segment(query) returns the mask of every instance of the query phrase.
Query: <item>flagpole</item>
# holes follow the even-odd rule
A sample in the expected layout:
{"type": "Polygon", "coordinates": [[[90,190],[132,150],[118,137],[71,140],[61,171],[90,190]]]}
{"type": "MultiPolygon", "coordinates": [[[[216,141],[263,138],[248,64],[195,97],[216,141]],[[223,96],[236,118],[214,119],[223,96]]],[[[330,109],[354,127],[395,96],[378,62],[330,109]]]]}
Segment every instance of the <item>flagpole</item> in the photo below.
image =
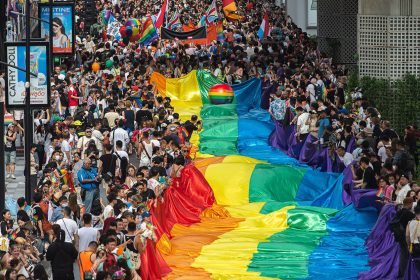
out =
{"type": "Polygon", "coordinates": [[[169,0],[167,2],[167,4],[165,12],[166,23],[165,25],[167,28],[168,24],[168,13],[167,13],[169,9],[169,0]]]}

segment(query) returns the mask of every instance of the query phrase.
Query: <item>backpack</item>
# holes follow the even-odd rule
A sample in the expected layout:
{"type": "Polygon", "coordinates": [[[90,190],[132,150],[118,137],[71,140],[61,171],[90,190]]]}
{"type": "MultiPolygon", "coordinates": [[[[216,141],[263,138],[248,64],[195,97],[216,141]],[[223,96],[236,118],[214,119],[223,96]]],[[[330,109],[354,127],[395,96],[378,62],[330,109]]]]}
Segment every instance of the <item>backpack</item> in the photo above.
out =
{"type": "Polygon", "coordinates": [[[390,231],[393,233],[394,237],[397,242],[403,241],[405,237],[405,229],[401,223],[400,218],[399,216],[395,216],[390,223],[389,226],[390,231]]]}
{"type": "Polygon", "coordinates": [[[316,100],[322,100],[323,94],[323,90],[321,89],[323,89],[322,85],[317,84],[315,87],[315,96],[316,100]]]}
{"type": "Polygon", "coordinates": [[[68,107],[69,102],[68,98],[68,94],[64,93],[60,94],[60,102],[62,106],[67,107],[68,107]]]}
{"type": "Polygon", "coordinates": [[[403,172],[408,171],[414,171],[416,166],[415,160],[413,156],[414,155],[412,155],[406,151],[403,151],[401,158],[401,162],[400,167],[403,172]]]}
{"type": "Polygon", "coordinates": [[[125,181],[127,174],[127,170],[129,165],[128,163],[128,159],[125,157],[121,157],[117,152],[113,153],[116,155],[119,161],[119,165],[118,163],[115,170],[119,172],[116,172],[115,176],[119,176],[123,182],[124,181],[125,181]]]}

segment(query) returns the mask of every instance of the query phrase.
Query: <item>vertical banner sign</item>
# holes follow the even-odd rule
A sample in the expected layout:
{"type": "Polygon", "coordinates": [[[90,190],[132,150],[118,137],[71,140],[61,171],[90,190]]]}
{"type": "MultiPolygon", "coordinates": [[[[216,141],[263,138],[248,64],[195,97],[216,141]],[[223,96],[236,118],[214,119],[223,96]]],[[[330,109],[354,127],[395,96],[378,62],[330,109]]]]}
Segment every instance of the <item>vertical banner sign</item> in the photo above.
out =
{"type": "Polygon", "coordinates": [[[310,28],[316,28],[318,24],[317,23],[317,1],[315,0],[307,0],[307,27],[310,28]]]}
{"type": "MultiPolygon", "coordinates": [[[[49,90],[48,51],[48,43],[42,42],[32,42],[30,48],[30,72],[37,76],[31,75],[30,84],[31,98],[30,102],[32,107],[44,107],[49,105],[49,90]]],[[[7,84],[6,88],[7,106],[12,107],[24,107],[26,93],[25,88],[26,76],[25,72],[11,67],[7,67],[7,84]]],[[[13,65],[22,69],[26,69],[26,49],[24,43],[6,43],[6,51],[7,63],[13,65]]]]}
{"type": "MultiPolygon", "coordinates": [[[[53,5],[52,7],[53,11],[52,16],[52,35],[51,33],[54,54],[72,54],[74,47],[74,12],[73,5],[69,5],[53,5]]],[[[40,30],[41,38],[44,38],[48,41],[50,41],[50,27],[48,23],[49,19],[49,6],[44,5],[40,5],[39,11],[42,21],[40,30]]]]}

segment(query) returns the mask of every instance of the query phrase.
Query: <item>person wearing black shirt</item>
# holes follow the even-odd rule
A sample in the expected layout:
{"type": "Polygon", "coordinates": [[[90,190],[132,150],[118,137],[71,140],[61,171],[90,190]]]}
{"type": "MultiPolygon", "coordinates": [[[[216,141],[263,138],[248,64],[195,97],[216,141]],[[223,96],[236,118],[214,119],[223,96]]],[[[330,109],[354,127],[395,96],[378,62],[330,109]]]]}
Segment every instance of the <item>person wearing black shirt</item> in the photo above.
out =
{"type": "Polygon", "coordinates": [[[377,188],[377,184],[374,170],[370,167],[369,163],[369,159],[366,157],[362,157],[359,162],[360,168],[356,174],[357,180],[352,181],[355,183],[355,188],[375,189],[377,188]]]}
{"type": "Polygon", "coordinates": [[[142,103],[142,108],[136,112],[136,121],[139,128],[142,128],[141,123],[148,120],[152,121],[153,119],[152,113],[149,110],[149,105],[148,101],[144,100],[142,103]]]}
{"type": "Polygon", "coordinates": [[[19,211],[18,209],[17,214],[17,222],[19,226],[20,226],[30,221],[30,218],[28,214],[25,210],[27,203],[24,197],[20,197],[17,201],[19,211]]]}
{"type": "Polygon", "coordinates": [[[186,121],[183,126],[184,126],[188,133],[187,140],[187,142],[189,142],[192,135],[193,131],[197,131],[201,130],[201,121],[198,121],[198,117],[196,115],[192,115],[191,120],[186,121]]]}
{"type": "Polygon", "coordinates": [[[9,210],[8,209],[4,209],[2,212],[2,214],[0,223],[0,227],[2,236],[7,236],[7,235],[12,233],[13,231],[13,221],[9,210]]]}
{"type": "Polygon", "coordinates": [[[141,181],[143,182],[137,183],[135,184],[135,188],[137,188],[142,199],[142,202],[146,202],[150,199],[155,199],[156,197],[155,193],[151,190],[152,189],[147,188],[147,181],[145,180],[141,181]]]}
{"type": "Polygon", "coordinates": [[[115,168],[117,157],[116,155],[112,153],[113,147],[109,144],[104,146],[105,152],[99,159],[98,168],[98,174],[101,174],[102,178],[107,182],[109,182],[115,175],[115,168]]]}
{"type": "Polygon", "coordinates": [[[135,117],[134,112],[131,108],[131,102],[127,100],[125,104],[126,108],[122,113],[123,118],[124,116],[125,121],[124,125],[126,129],[130,130],[128,131],[129,133],[134,131],[135,127],[134,125],[134,121],[135,117]]]}
{"type": "Polygon", "coordinates": [[[381,138],[386,137],[387,137],[392,140],[394,139],[398,139],[399,137],[397,133],[393,130],[390,127],[390,122],[388,121],[382,121],[381,124],[382,132],[380,136],[381,138]]]}
{"type": "MultiPolygon", "coordinates": [[[[410,221],[415,218],[415,214],[411,211],[413,204],[413,198],[409,197],[403,200],[403,208],[398,211],[394,219],[396,220],[398,219],[402,227],[402,228],[406,229],[409,222],[410,221]]],[[[407,264],[409,254],[408,250],[408,246],[404,237],[400,240],[397,240],[400,246],[400,259],[398,275],[398,279],[403,279],[407,264]]]]}
{"type": "Polygon", "coordinates": [[[163,158],[161,156],[157,156],[152,159],[152,161],[153,167],[157,169],[159,172],[159,176],[166,177],[167,175],[166,169],[163,166],[163,158]]]}
{"type": "Polygon", "coordinates": [[[65,238],[65,231],[61,229],[59,225],[55,224],[52,227],[54,235],[52,244],[48,248],[46,255],[46,259],[51,262],[52,273],[53,275],[53,280],[74,280],[73,265],[74,261],[78,258],[78,252],[72,243],[64,242],[65,238]]]}

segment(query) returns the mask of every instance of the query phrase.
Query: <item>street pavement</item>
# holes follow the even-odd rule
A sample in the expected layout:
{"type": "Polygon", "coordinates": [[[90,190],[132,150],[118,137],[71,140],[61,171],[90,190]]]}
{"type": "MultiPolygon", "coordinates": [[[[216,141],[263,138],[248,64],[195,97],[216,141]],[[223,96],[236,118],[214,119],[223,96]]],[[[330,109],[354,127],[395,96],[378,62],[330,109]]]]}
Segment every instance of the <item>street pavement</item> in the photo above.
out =
{"type": "Polygon", "coordinates": [[[11,198],[15,200],[15,201],[20,197],[24,196],[25,194],[25,187],[24,166],[24,157],[22,156],[17,156],[16,158],[16,162],[15,173],[16,179],[12,179],[10,178],[5,180],[6,194],[6,199],[11,198]]]}

